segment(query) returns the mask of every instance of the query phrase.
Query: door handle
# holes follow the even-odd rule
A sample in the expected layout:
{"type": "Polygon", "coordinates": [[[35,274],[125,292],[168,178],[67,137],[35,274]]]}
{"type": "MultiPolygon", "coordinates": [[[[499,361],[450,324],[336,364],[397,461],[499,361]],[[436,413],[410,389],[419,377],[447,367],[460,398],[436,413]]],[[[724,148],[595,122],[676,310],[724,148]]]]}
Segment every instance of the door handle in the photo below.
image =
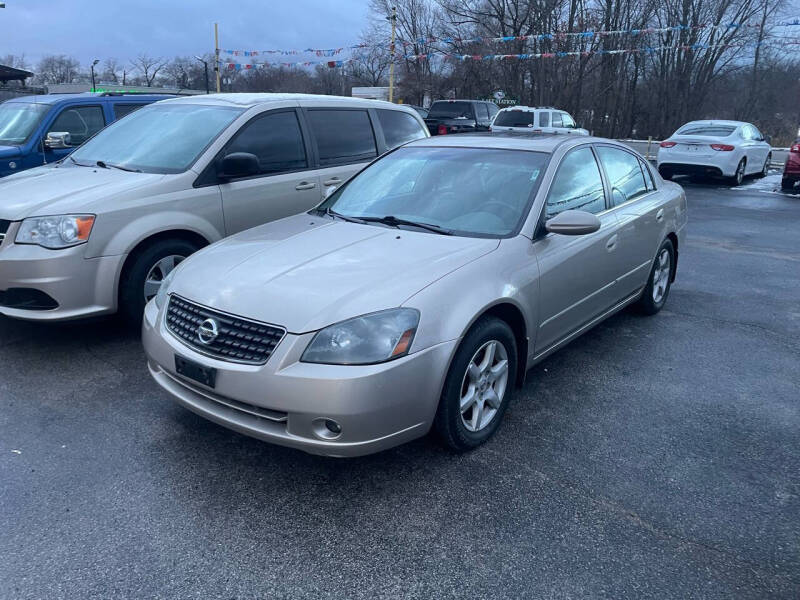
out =
{"type": "Polygon", "coordinates": [[[618,239],[618,235],[616,234],[609,238],[606,244],[606,247],[609,252],[614,250],[616,247],[618,239]]]}
{"type": "Polygon", "coordinates": [[[335,176],[331,178],[323,182],[325,186],[330,186],[339,184],[342,180],[338,177],[335,176]]]}
{"type": "Polygon", "coordinates": [[[662,222],[664,219],[664,209],[662,208],[658,210],[656,215],[656,219],[658,222],[662,222]]]}
{"type": "Polygon", "coordinates": [[[312,189],[316,187],[316,183],[312,182],[301,182],[300,184],[296,185],[295,189],[299,191],[308,190],[312,189]]]}

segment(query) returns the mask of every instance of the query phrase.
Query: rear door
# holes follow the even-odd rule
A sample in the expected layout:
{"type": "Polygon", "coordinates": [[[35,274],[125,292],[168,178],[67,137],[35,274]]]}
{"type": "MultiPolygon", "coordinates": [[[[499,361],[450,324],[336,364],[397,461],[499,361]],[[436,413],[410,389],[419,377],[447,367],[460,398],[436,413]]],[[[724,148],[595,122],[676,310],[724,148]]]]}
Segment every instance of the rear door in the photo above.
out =
{"type": "Polygon", "coordinates": [[[218,183],[222,197],[226,235],[305,211],[317,205],[321,200],[319,178],[313,169],[308,148],[308,140],[302,129],[297,109],[285,108],[259,114],[245,124],[234,136],[212,163],[211,168],[226,155],[235,152],[244,152],[256,155],[259,161],[260,171],[257,175],[218,183]]]}
{"type": "Polygon", "coordinates": [[[373,159],[378,156],[378,144],[372,118],[378,119],[369,109],[322,106],[303,108],[304,115],[310,131],[316,163],[318,167],[317,173],[321,186],[321,199],[327,191],[339,185],[361,170],[373,159]]]}
{"type": "Polygon", "coordinates": [[[665,217],[664,209],[660,204],[660,196],[655,188],[651,174],[647,166],[634,154],[616,146],[597,144],[595,148],[609,188],[612,210],[616,215],[619,222],[619,242],[621,250],[618,257],[620,269],[618,280],[619,297],[627,296],[645,285],[653,259],[661,240],[661,231],[665,217]]]}
{"type": "Polygon", "coordinates": [[[615,282],[619,273],[619,226],[615,213],[608,210],[602,175],[591,146],[585,145],[569,151],[561,161],[548,193],[537,238],[533,244],[540,270],[539,303],[540,324],[536,339],[536,354],[541,353],[583,327],[604,312],[618,300],[615,282]],[[597,214],[602,226],[596,233],[580,236],[571,236],[547,233],[542,224],[547,220],[568,209],[577,209],[597,214]]]}

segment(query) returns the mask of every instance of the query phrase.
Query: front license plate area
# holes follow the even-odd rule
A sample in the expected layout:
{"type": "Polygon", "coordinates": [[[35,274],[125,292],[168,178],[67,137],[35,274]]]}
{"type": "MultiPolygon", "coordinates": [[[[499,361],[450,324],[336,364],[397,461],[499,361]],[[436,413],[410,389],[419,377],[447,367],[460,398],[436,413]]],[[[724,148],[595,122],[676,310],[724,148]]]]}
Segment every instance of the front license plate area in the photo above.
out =
{"type": "Polygon", "coordinates": [[[198,382],[210,388],[215,388],[217,369],[204,366],[175,354],[175,367],[178,374],[198,382]]]}

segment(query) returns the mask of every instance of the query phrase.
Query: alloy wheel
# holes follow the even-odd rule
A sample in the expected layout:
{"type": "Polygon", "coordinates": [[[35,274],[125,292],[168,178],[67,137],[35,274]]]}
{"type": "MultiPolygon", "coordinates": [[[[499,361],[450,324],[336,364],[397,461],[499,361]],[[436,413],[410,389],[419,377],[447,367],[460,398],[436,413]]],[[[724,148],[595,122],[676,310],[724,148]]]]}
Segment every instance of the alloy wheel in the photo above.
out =
{"type": "Polygon", "coordinates": [[[462,423],[468,431],[475,432],[485,429],[493,420],[502,404],[507,389],[509,369],[508,353],[504,345],[500,341],[490,340],[484,344],[476,351],[468,365],[461,387],[460,410],[462,423]]]}
{"type": "Polygon", "coordinates": [[[145,279],[143,291],[145,302],[149,302],[159,291],[162,282],[173,269],[181,262],[185,259],[185,256],[177,255],[170,255],[161,259],[152,266],[145,279]]]}
{"type": "Polygon", "coordinates": [[[742,182],[744,177],[745,165],[744,161],[740,161],[735,174],[735,180],[737,185],[740,185],[742,182]]]}
{"type": "Polygon", "coordinates": [[[668,248],[663,248],[657,257],[654,271],[652,277],[652,297],[655,304],[660,304],[664,298],[666,293],[669,281],[671,265],[671,258],[668,248]]]}

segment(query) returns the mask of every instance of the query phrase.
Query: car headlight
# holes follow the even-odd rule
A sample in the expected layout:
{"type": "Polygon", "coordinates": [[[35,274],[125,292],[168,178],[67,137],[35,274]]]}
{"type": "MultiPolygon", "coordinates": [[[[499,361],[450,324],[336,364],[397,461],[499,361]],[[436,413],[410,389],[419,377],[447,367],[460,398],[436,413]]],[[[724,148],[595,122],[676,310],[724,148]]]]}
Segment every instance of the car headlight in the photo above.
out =
{"type": "Polygon", "coordinates": [[[408,308],[398,308],[364,315],[335,324],[319,331],[302,355],[301,362],[346,365],[359,365],[380,363],[407,355],[411,346],[419,321],[419,311],[408,308]]]}
{"type": "Polygon", "coordinates": [[[15,243],[37,245],[50,249],[61,249],[84,243],[88,240],[95,220],[95,215],[60,215],[28,218],[23,221],[16,235],[15,243]]]}
{"type": "Polygon", "coordinates": [[[167,300],[169,287],[177,269],[174,269],[166,275],[162,281],[154,300],[157,308],[160,310],[167,300]]]}

